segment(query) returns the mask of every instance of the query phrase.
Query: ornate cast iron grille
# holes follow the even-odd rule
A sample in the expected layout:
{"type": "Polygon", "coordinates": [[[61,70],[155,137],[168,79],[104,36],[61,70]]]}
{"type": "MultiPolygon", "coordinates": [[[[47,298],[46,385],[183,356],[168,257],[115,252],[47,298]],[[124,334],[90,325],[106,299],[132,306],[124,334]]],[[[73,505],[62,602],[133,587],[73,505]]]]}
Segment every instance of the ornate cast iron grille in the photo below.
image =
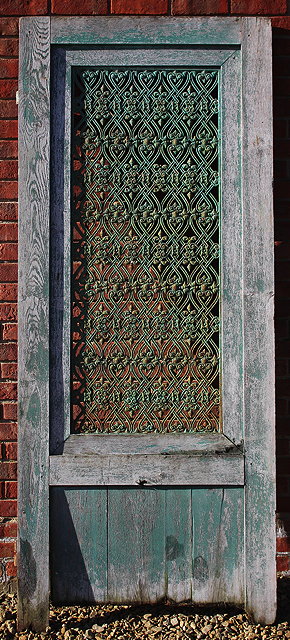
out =
{"type": "Polygon", "coordinates": [[[213,69],[78,68],[74,71],[72,112],[73,180],[72,321],[73,325],[72,362],[73,430],[77,432],[125,433],[210,431],[219,429],[219,152],[218,71],[213,69]]]}

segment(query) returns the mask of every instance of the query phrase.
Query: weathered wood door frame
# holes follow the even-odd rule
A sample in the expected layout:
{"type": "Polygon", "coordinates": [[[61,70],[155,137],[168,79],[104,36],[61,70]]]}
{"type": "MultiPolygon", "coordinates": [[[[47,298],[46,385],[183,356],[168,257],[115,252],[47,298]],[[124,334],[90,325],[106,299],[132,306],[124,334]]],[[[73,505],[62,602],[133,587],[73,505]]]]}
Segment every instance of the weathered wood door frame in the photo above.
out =
{"type": "MultiPolygon", "coordinates": [[[[268,19],[244,18],[61,18],[38,17],[21,19],[19,132],[20,148],[19,243],[19,534],[18,557],[19,589],[19,629],[32,625],[38,631],[47,625],[49,596],[49,485],[114,485],[118,484],[219,485],[245,486],[245,606],[258,622],[271,623],[275,617],[276,606],[275,583],[275,495],[273,288],[271,27],[268,19]],[[195,47],[208,53],[213,48],[223,70],[223,82],[235,90],[227,92],[232,97],[224,107],[225,119],[232,124],[229,136],[223,136],[222,152],[227,159],[222,170],[229,194],[224,203],[223,249],[224,271],[222,289],[224,311],[223,352],[223,383],[225,391],[223,406],[224,433],[214,435],[210,442],[203,436],[171,436],[172,454],[165,455],[168,439],[160,440],[154,454],[150,453],[152,442],[144,437],[140,452],[137,436],[132,436],[121,449],[119,440],[102,436],[102,455],[93,437],[86,436],[84,448],[90,452],[83,467],[79,441],[63,429],[63,437],[49,449],[55,435],[55,427],[50,435],[50,413],[54,422],[58,409],[62,425],[69,400],[65,395],[65,379],[69,368],[64,360],[63,398],[61,403],[54,402],[54,375],[57,357],[67,357],[53,340],[58,310],[66,316],[61,286],[56,288],[58,261],[67,252],[68,242],[59,250],[50,238],[57,233],[57,216],[50,216],[50,204],[57,207],[57,183],[50,186],[51,138],[51,102],[57,97],[50,94],[51,47],[67,50],[67,69],[83,56],[86,64],[95,64],[90,47],[109,50],[112,46],[124,48],[146,46],[162,58],[162,47],[187,49],[189,61],[195,47]],[[241,141],[237,129],[236,106],[241,107],[241,141]],[[241,76],[242,102],[237,103],[236,86],[241,76]],[[236,224],[229,225],[231,213],[236,224]]],[[[62,316],[64,334],[66,323],[62,316]]]]}

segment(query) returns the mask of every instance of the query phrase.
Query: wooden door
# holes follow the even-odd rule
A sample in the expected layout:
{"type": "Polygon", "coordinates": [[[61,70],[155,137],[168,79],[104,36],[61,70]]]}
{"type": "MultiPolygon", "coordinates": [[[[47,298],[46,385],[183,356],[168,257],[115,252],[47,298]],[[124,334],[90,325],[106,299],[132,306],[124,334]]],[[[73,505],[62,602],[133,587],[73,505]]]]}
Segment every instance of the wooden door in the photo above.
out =
{"type": "Polygon", "coordinates": [[[20,212],[20,477],[19,625],[43,628],[47,620],[49,592],[54,603],[191,601],[196,603],[229,602],[243,606],[261,622],[273,622],[275,611],[273,424],[272,209],[270,28],[267,20],[245,19],[34,18],[22,20],[20,105],[21,177],[20,212]],[[266,58],[260,59],[260,43],[269,42],[266,58]]]}

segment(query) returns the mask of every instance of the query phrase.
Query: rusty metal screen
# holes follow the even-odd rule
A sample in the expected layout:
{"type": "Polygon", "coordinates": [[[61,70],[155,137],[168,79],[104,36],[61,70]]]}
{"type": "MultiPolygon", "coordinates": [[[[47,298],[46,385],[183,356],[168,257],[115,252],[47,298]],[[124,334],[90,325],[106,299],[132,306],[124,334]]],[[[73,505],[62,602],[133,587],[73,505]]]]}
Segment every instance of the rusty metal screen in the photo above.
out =
{"type": "Polygon", "coordinates": [[[219,162],[219,75],[216,69],[75,68],[73,76],[72,121],[72,396],[72,432],[132,433],[213,431],[220,429],[219,302],[219,208],[220,199],[219,162]]]}

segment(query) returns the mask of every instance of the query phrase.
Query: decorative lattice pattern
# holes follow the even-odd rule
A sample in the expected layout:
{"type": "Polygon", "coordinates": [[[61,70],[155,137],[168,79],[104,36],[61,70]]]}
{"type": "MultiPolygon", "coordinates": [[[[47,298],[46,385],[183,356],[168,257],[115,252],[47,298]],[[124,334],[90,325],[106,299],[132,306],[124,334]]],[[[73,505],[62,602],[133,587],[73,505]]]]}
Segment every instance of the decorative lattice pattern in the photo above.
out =
{"type": "Polygon", "coordinates": [[[219,206],[218,71],[209,69],[107,69],[76,70],[73,85],[73,289],[72,297],[73,319],[72,369],[73,389],[73,430],[77,432],[185,432],[219,430],[219,206]]]}

